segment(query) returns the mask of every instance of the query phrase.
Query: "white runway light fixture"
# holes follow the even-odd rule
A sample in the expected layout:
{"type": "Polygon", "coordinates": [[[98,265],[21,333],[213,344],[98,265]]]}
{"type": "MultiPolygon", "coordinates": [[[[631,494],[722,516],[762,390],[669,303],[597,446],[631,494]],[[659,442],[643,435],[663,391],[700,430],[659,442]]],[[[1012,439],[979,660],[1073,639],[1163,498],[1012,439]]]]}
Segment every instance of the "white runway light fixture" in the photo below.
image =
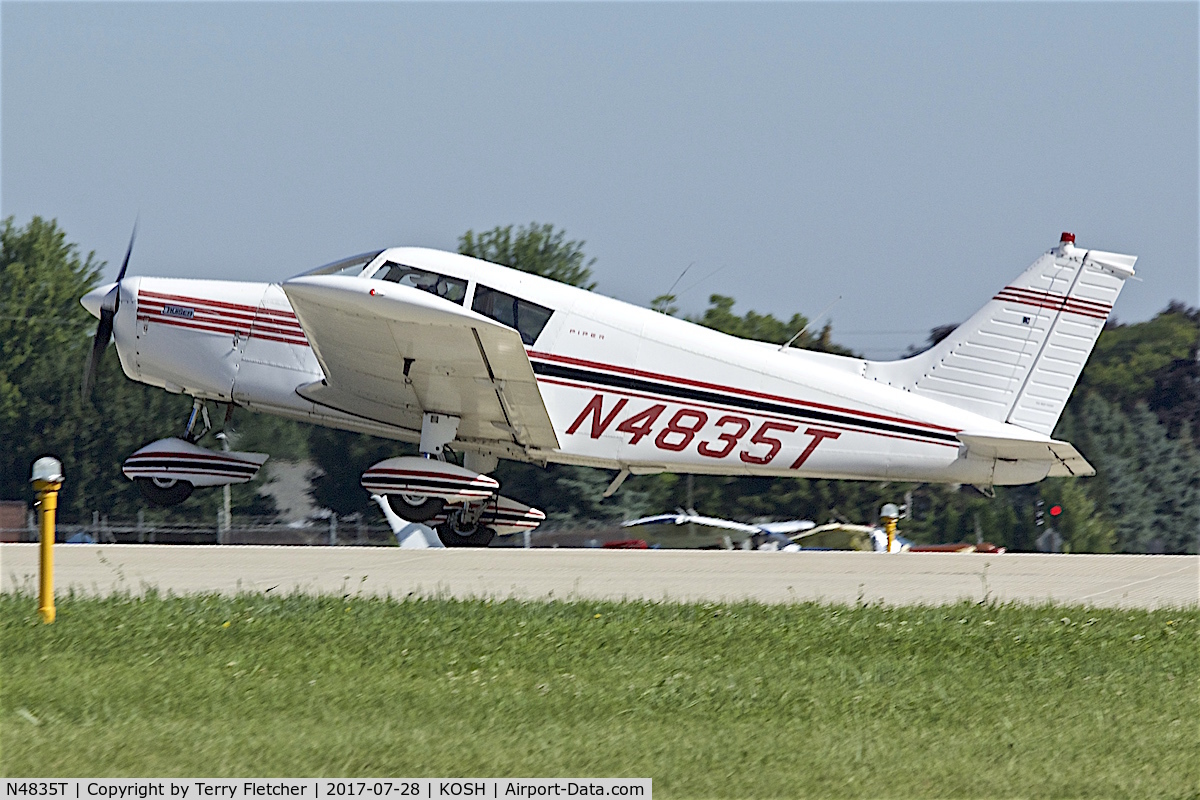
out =
{"type": "Polygon", "coordinates": [[[55,518],[57,506],[57,497],[63,481],[62,463],[53,457],[46,456],[38,459],[33,464],[31,481],[38,495],[37,504],[40,526],[40,568],[39,591],[39,613],[44,624],[54,623],[56,613],[54,602],[53,575],[53,547],[55,536],[55,518]]]}

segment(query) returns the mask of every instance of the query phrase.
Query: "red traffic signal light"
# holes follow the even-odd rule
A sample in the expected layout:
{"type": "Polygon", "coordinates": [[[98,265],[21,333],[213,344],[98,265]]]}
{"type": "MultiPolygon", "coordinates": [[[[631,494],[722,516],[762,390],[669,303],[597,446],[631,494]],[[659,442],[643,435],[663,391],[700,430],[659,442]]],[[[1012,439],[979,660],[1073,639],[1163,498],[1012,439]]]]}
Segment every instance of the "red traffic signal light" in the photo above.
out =
{"type": "Polygon", "coordinates": [[[1057,516],[1061,514],[1063,510],[1060,505],[1054,505],[1050,508],[1049,512],[1051,516],[1057,516]]]}

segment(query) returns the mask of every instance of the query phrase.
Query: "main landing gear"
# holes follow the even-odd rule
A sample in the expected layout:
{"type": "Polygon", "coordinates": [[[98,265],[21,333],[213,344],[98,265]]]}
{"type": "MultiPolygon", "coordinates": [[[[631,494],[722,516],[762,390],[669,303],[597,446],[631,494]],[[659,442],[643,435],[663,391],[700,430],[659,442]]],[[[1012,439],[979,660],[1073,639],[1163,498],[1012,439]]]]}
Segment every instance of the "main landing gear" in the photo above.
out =
{"type": "Polygon", "coordinates": [[[423,423],[419,456],[396,457],[376,463],[362,475],[361,484],[371,493],[388,496],[395,514],[407,521],[428,524],[447,547],[486,547],[495,536],[533,529],[546,518],[542,512],[499,495],[499,482],[484,473],[494,470],[499,459],[489,454],[467,453],[463,468],[445,460],[445,448],[456,436],[460,418],[447,415],[425,413],[423,423]]]}
{"type": "Polygon", "coordinates": [[[408,521],[422,523],[430,520],[442,513],[447,502],[441,498],[409,493],[398,493],[390,496],[399,501],[394,508],[399,515],[408,521]]]}
{"type": "Polygon", "coordinates": [[[448,547],[487,547],[496,535],[496,530],[481,523],[482,513],[485,507],[483,503],[472,503],[456,508],[450,512],[446,521],[436,525],[435,530],[442,542],[448,547]]]}

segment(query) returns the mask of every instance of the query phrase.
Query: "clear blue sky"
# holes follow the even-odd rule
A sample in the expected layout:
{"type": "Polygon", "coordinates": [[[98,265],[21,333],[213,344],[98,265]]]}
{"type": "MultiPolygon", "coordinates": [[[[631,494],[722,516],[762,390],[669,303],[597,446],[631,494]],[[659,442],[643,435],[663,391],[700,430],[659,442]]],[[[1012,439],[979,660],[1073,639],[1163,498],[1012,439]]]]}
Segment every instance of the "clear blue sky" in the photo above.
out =
{"type": "Polygon", "coordinates": [[[1173,298],[1198,303],[1198,4],[881,4],[407,4],[85,4],[4,2],[1,7],[0,210],[22,224],[35,214],[58,219],[71,238],[108,261],[114,275],[136,214],[142,214],[134,273],[274,280],[347,254],[399,243],[454,249],[460,233],[510,223],[549,222],[586,241],[601,292],[643,305],[667,289],[691,262],[680,306],[700,312],[713,292],[737,297],[737,311],[815,314],[833,300],[834,339],[873,357],[893,357],[935,325],[962,320],[1069,229],[1083,246],[1138,254],[1142,282],[1129,285],[1116,308],[1121,320],[1146,320],[1173,298]]]}

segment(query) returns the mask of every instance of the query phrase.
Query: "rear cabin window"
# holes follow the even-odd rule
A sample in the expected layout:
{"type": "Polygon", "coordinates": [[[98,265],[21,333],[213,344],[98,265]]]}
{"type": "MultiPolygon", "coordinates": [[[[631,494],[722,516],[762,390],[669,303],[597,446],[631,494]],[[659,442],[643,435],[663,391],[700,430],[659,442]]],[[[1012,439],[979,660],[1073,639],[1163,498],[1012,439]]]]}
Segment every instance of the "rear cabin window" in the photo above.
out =
{"type": "Polygon", "coordinates": [[[552,315],[553,310],[479,284],[475,289],[472,310],[518,331],[524,344],[532,346],[552,315]]]}
{"type": "Polygon", "coordinates": [[[387,262],[375,273],[374,278],[426,291],[460,305],[465,301],[467,281],[418,268],[399,264],[394,262],[387,262]]]}

